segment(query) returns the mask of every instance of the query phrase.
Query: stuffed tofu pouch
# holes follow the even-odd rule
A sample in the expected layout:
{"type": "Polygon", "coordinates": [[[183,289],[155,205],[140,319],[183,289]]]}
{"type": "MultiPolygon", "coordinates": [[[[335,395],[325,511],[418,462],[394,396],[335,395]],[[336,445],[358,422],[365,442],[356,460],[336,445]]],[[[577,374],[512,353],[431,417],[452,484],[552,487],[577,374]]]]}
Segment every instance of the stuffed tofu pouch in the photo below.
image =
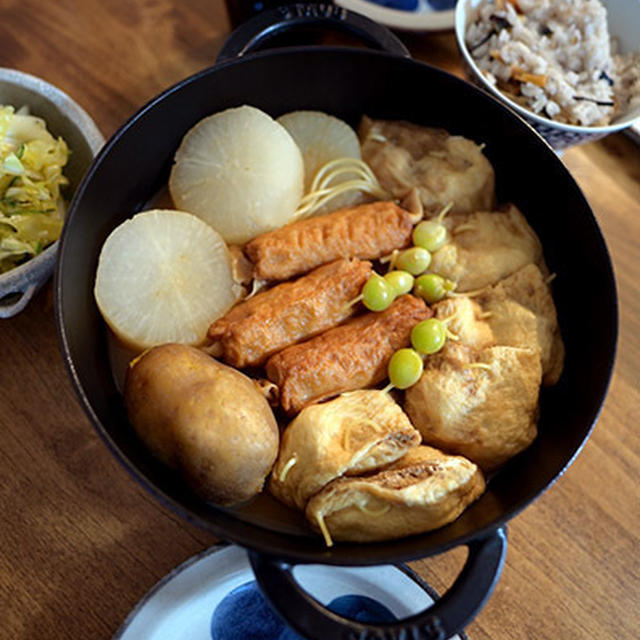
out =
{"type": "Polygon", "coordinates": [[[443,223],[449,234],[449,242],[433,253],[430,270],[457,283],[456,292],[469,292],[494,284],[530,263],[537,264],[546,273],[540,240],[517,207],[511,205],[504,211],[477,211],[468,215],[453,215],[444,219],[443,223]]]}
{"type": "Polygon", "coordinates": [[[494,190],[495,177],[493,168],[482,152],[483,146],[461,136],[451,135],[443,129],[425,127],[402,121],[373,120],[363,117],[359,132],[361,138],[363,159],[369,164],[378,178],[382,187],[398,198],[413,186],[418,189],[425,211],[435,213],[453,201],[453,212],[466,213],[492,207],[495,199],[494,190]]]}
{"type": "Polygon", "coordinates": [[[280,452],[272,473],[269,488],[277,498],[289,505],[304,509],[309,498],[332,480],[344,475],[368,472],[395,461],[420,442],[420,434],[413,427],[404,412],[388,393],[376,390],[360,390],[344,394],[329,402],[308,406],[292,421],[283,434],[280,452]]]}
{"type": "Polygon", "coordinates": [[[418,382],[406,391],[405,408],[415,427],[421,432],[424,442],[465,456],[486,470],[493,470],[530,445],[537,435],[538,399],[542,373],[539,351],[528,348],[504,346],[493,346],[480,350],[468,346],[448,343],[441,351],[426,360],[424,373],[418,382]]]}
{"type": "Polygon", "coordinates": [[[323,533],[327,545],[331,546],[332,540],[367,541],[387,540],[429,531],[445,525],[456,519],[466,507],[484,492],[485,482],[482,473],[476,465],[461,456],[448,455],[428,446],[419,446],[385,469],[371,476],[336,479],[312,498],[307,505],[306,515],[310,522],[323,533]]]}
{"type": "Polygon", "coordinates": [[[537,346],[540,350],[540,355],[543,372],[542,384],[553,385],[557,383],[563,370],[565,350],[558,323],[556,310],[549,286],[543,274],[535,264],[528,264],[486,291],[481,294],[477,299],[487,314],[487,320],[496,338],[497,343],[512,346],[537,346]],[[534,317],[532,338],[531,321],[527,316],[534,317]]]}

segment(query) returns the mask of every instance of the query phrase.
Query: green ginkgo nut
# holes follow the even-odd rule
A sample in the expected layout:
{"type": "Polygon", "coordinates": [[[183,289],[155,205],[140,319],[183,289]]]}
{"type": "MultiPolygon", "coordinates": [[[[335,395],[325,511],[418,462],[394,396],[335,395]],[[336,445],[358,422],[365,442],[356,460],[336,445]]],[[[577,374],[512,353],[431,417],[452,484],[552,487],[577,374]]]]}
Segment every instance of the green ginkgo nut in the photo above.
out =
{"type": "Polygon", "coordinates": [[[447,326],[444,322],[435,318],[430,318],[420,322],[414,326],[411,332],[411,344],[418,352],[429,355],[438,352],[444,345],[446,341],[447,326]]]}
{"type": "Polygon", "coordinates": [[[394,289],[397,295],[402,295],[410,292],[414,285],[414,276],[407,271],[395,270],[385,274],[384,278],[394,289]]]}
{"type": "Polygon", "coordinates": [[[431,262],[431,255],[429,251],[421,247],[413,247],[400,253],[396,259],[395,266],[397,269],[409,272],[411,275],[416,276],[427,270],[431,262]]]}
{"type": "Polygon", "coordinates": [[[396,292],[393,286],[381,276],[376,273],[369,277],[362,290],[362,301],[366,308],[372,311],[382,311],[388,308],[393,302],[396,296],[396,292]]]}
{"type": "Polygon", "coordinates": [[[388,366],[388,376],[390,381],[393,386],[399,389],[405,389],[415,384],[420,378],[423,372],[423,362],[421,357],[415,350],[408,348],[402,348],[395,352],[390,359],[388,366]]]}
{"type": "Polygon", "coordinates": [[[445,280],[442,276],[435,274],[425,274],[416,278],[414,286],[414,294],[424,299],[427,303],[432,304],[442,300],[446,295],[448,290],[445,286],[445,280]]]}
{"type": "Polygon", "coordinates": [[[446,244],[447,240],[447,229],[441,224],[433,220],[426,220],[421,222],[414,228],[412,236],[413,243],[417,246],[424,248],[431,252],[436,251],[446,244]]]}

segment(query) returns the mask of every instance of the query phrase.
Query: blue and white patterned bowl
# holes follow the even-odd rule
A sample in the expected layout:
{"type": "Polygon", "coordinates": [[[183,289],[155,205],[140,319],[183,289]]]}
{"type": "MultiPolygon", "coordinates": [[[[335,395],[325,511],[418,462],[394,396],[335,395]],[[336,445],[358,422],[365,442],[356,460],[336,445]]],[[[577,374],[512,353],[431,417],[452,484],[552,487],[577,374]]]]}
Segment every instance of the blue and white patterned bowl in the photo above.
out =
{"type": "MultiPolygon", "coordinates": [[[[69,199],[104,142],[104,138],[89,115],[66,94],[54,86],[35,76],[12,69],[0,68],[0,104],[9,104],[18,108],[27,104],[32,114],[43,118],[54,136],[62,136],[71,150],[69,162],[64,172],[71,183],[65,194],[69,199]]],[[[0,318],[10,317],[22,311],[36,292],[52,274],[55,265],[58,243],[56,242],[32,259],[0,276],[0,318]]]]}
{"type": "Polygon", "coordinates": [[[334,0],[335,4],[352,11],[366,16],[375,21],[392,29],[411,32],[434,32],[452,30],[454,25],[454,11],[452,3],[441,0],[334,0]]]}
{"type": "MultiPolygon", "coordinates": [[[[575,145],[594,141],[612,133],[628,128],[640,119],[640,108],[619,116],[609,125],[589,127],[560,123],[535,114],[512,100],[489,82],[480,71],[468,50],[465,41],[465,34],[470,14],[483,0],[458,0],[455,12],[455,31],[457,43],[462,56],[463,66],[467,79],[500,100],[514,110],[538,131],[555,150],[562,150],[575,145]]],[[[640,49],[640,0],[601,0],[607,8],[610,33],[617,38],[620,54],[640,49]]]]}

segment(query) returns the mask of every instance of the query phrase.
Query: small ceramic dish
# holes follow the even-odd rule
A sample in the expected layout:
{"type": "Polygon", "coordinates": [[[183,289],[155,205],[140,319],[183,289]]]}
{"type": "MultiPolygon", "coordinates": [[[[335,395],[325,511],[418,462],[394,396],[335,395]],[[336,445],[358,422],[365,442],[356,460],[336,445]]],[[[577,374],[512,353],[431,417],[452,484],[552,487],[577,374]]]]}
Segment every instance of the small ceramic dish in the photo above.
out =
{"type": "MultiPolygon", "coordinates": [[[[11,105],[17,108],[27,104],[31,113],[46,120],[48,130],[56,137],[62,136],[71,151],[68,164],[64,171],[70,183],[64,196],[69,199],[104,142],[104,138],[89,115],[65,93],[40,78],[12,69],[0,68],[0,105],[11,105]]],[[[22,311],[36,292],[52,274],[55,263],[58,243],[56,242],[35,257],[0,276],[0,318],[10,317],[22,311]]]]}
{"type": "MultiPolygon", "coordinates": [[[[476,8],[484,0],[459,0],[455,12],[455,31],[457,43],[461,53],[466,77],[473,83],[499,99],[520,115],[540,133],[554,149],[561,150],[575,145],[594,141],[612,133],[631,127],[640,117],[640,107],[616,117],[611,124],[606,126],[579,126],[560,123],[538,115],[518,104],[489,82],[481,72],[467,47],[465,40],[466,28],[476,8]]],[[[640,49],[640,2],[624,0],[601,0],[607,9],[610,34],[617,40],[619,53],[628,53],[640,49]]]]}
{"type": "Polygon", "coordinates": [[[454,28],[454,9],[438,9],[425,0],[418,0],[417,7],[413,10],[404,10],[387,7],[370,0],[335,0],[335,4],[342,7],[366,16],[371,19],[390,28],[404,31],[421,32],[432,32],[450,30],[454,28]]]}

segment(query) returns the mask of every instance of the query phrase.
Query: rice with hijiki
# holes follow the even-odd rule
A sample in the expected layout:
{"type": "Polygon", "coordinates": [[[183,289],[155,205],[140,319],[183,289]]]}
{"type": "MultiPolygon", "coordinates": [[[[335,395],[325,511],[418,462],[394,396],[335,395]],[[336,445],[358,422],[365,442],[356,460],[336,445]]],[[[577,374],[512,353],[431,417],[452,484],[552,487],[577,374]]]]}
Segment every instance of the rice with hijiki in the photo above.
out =
{"type": "Polygon", "coordinates": [[[478,5],[467,27],[466,44],[478,67],[489,81],[519,104],[542,116],[564,123],[585,126],[608,125],[614,117],[640,105],[640,53],[616,55],[608,30],[606,8],[597,0],[486,0],[478,5]]]}

